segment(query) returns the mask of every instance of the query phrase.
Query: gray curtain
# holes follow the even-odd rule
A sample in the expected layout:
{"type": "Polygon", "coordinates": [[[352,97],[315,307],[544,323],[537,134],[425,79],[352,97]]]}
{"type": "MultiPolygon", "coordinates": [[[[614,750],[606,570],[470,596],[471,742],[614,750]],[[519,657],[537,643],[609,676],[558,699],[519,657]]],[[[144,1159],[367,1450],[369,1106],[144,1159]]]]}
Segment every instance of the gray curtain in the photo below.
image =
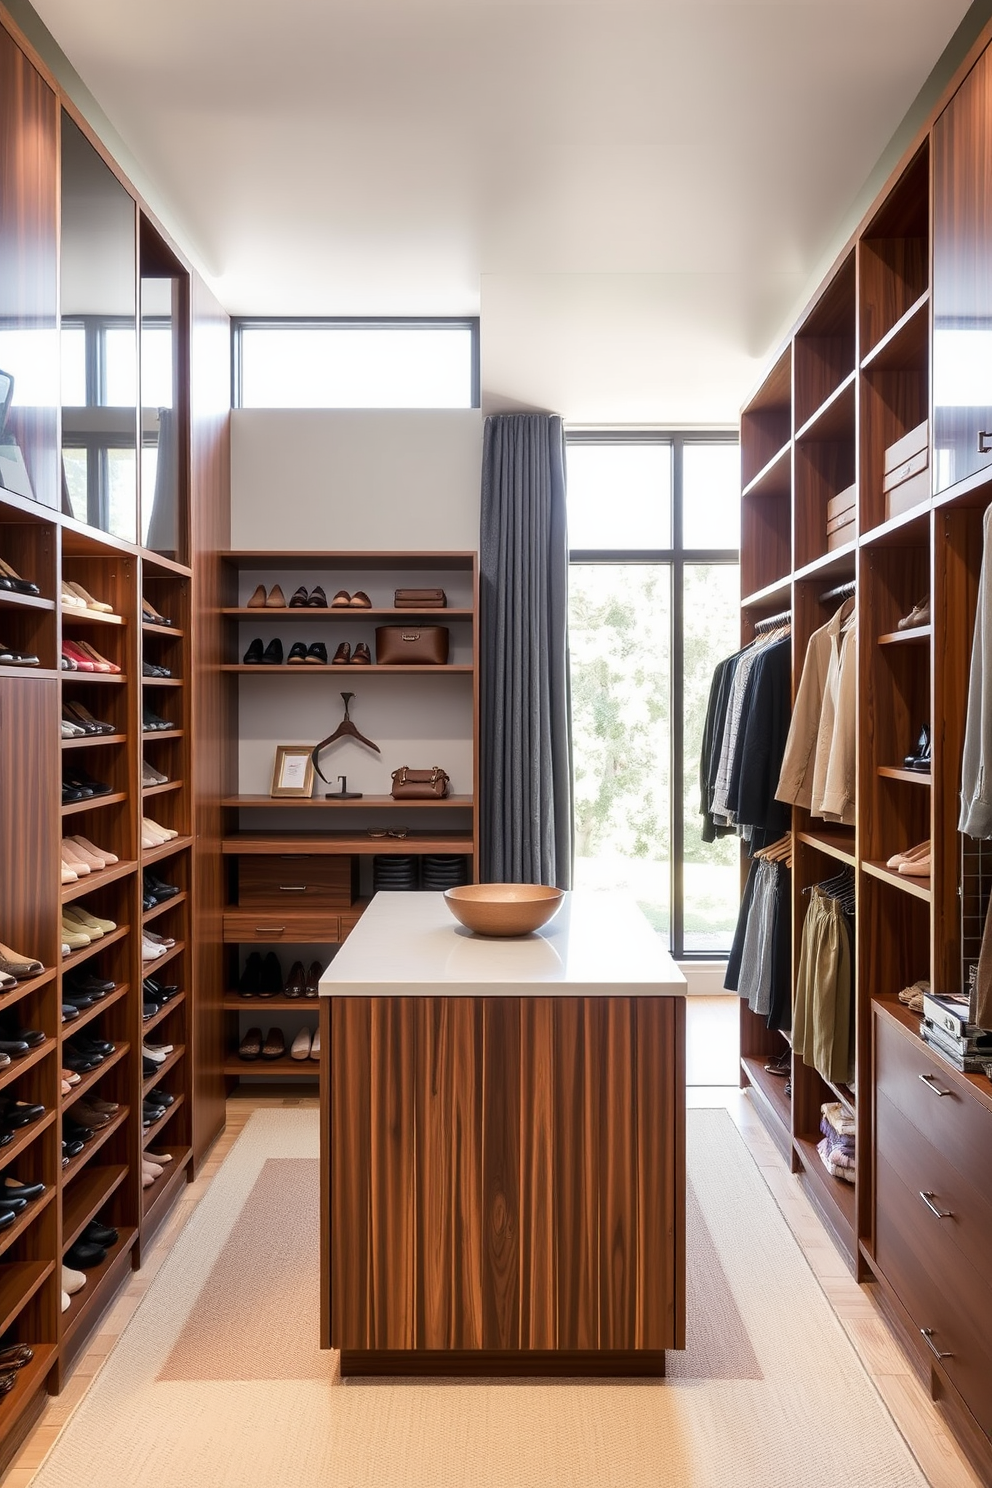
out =
{"type": "Polygon", "coordinates": [[[572,871],[572,786],[567,624],[568,547],[566,525],[564,432],[561,418],[536,414],[494,416],[485,420],[480,543],[481,613],[481,880],[492,882],[532,882],[570,888],[572,871]]]}

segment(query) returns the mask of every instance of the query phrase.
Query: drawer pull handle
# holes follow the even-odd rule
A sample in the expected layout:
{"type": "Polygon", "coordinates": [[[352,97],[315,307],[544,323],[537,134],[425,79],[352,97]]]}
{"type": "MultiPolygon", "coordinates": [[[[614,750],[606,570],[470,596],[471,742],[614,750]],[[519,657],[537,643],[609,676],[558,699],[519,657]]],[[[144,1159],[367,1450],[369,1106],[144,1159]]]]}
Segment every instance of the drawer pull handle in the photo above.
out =
{"type": "Polygon", "coordinates": [[[952,1211],[941,1211],[932,1201],[935,1195],[930,1191],[919,1191],[919,1196],[929,1210],[939,1219],[954,1217],[952,1211]]]}
{"type": "Polygon", "coordinates": [[[279,885],[280,892],[305,893],[307,890],[307,885],[279,885]]]}
{"type": "Polygon", "coordinates": [[[926,1087],[939,1097],[943,1097],[951,1095],[952,1091],[939,1088],[934,1082],[936,1077],[929,1073],[925,1073],[918,1076],[919,1080],[924,1083],[926,1087]]]}
{"type": "Polygon", "coordinates": [[[283,925],[257,925],[255,928],[255,934],[281,934],[285,933],[286,927],[283,925]]]}
{"type": "Polygon", "coordinates": [[[941,1361],[949,1357],[953,1357],[952,1351],[942,1351],[937,1348],[933,1341],[933,1329],[927,1328],[921,1328],[920,1331],[928,1347],[936,1359],[941,1361]]]}

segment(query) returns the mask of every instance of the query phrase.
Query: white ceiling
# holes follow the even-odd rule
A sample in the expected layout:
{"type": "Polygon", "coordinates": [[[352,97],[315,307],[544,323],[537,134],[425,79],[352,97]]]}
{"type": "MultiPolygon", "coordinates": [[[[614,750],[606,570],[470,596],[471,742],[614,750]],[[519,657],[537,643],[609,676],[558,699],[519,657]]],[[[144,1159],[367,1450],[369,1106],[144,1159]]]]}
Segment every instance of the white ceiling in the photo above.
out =
{"type": "Polygon", "coordinates": [[[482,314],[483,386],[489,406],[544,406],[584,422],[731,421],[846,212],[967,9],[966,0],[671,0],[517,0],[281,0],[175,0],[167,7],[138,0],[33,0],[34,7],[139,163],[157,206],[232,314],[482,314]]]}

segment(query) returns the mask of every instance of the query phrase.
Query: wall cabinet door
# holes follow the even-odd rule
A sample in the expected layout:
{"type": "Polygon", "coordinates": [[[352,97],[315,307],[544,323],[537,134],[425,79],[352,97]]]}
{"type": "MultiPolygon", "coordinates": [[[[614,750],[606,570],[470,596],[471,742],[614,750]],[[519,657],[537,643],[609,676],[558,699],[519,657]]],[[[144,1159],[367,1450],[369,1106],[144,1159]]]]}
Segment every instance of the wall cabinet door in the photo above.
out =
{"type": "Polygon", "coordinates": [[[935,490],[940,492],[992,463],[992,47],[982,55],[934,126],[933,371],[935,490]]]}

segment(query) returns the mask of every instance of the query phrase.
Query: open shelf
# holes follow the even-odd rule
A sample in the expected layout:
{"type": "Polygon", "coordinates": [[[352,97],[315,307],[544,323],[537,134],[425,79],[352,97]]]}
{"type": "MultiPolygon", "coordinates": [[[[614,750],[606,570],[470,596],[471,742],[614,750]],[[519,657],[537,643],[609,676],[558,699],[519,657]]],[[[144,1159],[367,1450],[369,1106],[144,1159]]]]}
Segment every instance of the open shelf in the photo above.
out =
{"type": "Polygon", "coordinates": [[[815,848],[826,855],[852,867],[856,865],[854,833],[826,828],[816,830],[808,829],[796,832],[797,840],[815,848]]]}
{"type": "Polygon", "coordinates": [[[368,664],[364,665],[335,665],[329,664],[260,665],[248,664],[222,664],[218,670],[225,672],[264,676],[325,676],[330,672],[355,678],[357,674],[442,675],[471,675],[475,669],[471,664],[395,665],[368,664]]]}
{"type": "Polygon", "coordinates": [[[792,580],[790,574],[767,585],[763,588],[743,597],[741,601],[741,610],[758,609],[772,609],[789,605],[791,598],[792,580]]]}
{"type": "MultiPolygon", "coordinates": [[[[61,1113],[71,1115],[70,1108],[98,1083],[110,1069],[122,1061],[129,1051],[131,1044],[125,1040],[116,1043],[114,1052],[106,1056],[101,1064],[94,1069],[85,1073],[78,1084],[72,1087],[70,1093],[61,1097],[61,1113]]],[[[66,1034],[66,1040],[70,1042],[74,1032],[70,1031],[66,1034]]]]}
{"type": "Polygon", "coordinates": [[[124,674],[101,673],[76,670],[62,670],[58,675],[65,681],[70,681],[74,683],[96,683],[107,685],[123,686],[127,684],[129,678],[124,674]]]}
{"type": "Polygon", "coordinates": [[[802,1137],[795,1137],[795,1150],[802,1163],[805,1175],[829,1221],[852,1255],[855,1249],[856,1221],[856,1203],[855,1186],[840,1178],[833,1177],[826,1169],[817,1151],[817,1141],[802,1137]]]}
{"type": "Polygon", "coordinates": [[[66,750],[101,747],[108,745],[121,745],[127,743],[127,735],[119,733],[111,734],[89,734],[77,738],[61,739],[61,749],[66,750]]]}
{"type": "Polygon", "coordinates": [[[62,1237],[63,1253],[77,1240],[82,1232],[124,1180],[128,1172],[126,1164],[113,1165],[95,1165],[87,1168],[63,1192],[63,1218],[62,1237]]]}
{"type": "Polygon", "coordinates": [[[142,926],[147,925],[168,911],[185,902],[187,898],[186,891],[183,890],[142,913],[142,926]]]}
{"type": "Polygon", "coordinates": [[[142,1095],[145,1099],[150,1091],[157,1088],[165,1077],[182,1059],[186,1052],[185,1044],[176,1044],[173,1050],[157,1068],[153,1075],[146,1077],[142,1076],[142,1095]]]}
{"type": "Polygon", "coordinates": [[[931,887],[930,878],[913,877],[901,874],[887,867],[884,862],[864,860],[861,865],[864,872],[911,895],[927,903],[931,901],[931,887]]]}
{"type": "Polygon", "coordinates": [[[234,1076],[245,1076],[251,1074],[258,1076],[269,1075],[314,1080],[319,1078],[320,1061],[308,1057],[306,1060],[292,1060],[287,1053],[285,1057],[275,1060],[241,1060],[235,1056],[226,1058],[222,1069],[225,1075],[234,1076]]]}
{"type": "Polygon", "coordinates": [[[0,1335],[6,1332],[54,1269],[54,1260],[45,1261],[44,1260],[4,1262],[0,1279],[0,1335]]]}
{"type": "Polygon", "coordinates": [[[931,783],[931,773],[895,766],[879,765],[876,773],[883,778],[898,780],[917,785],[924,785],[929,787],[931,783]]]}
{"type": "Polygon", "coordinates": [[[62,1036],[64,1040],[70,1038],[88,1024],[103,1013],[109,1008],[126,997],[130,989],[130,984],[125,982],[103,998],[97,1001],[90,1007],[81,1011],[78,1017],[68,1022],[61,1023],[62,1036]]]}
{"type": "Polygon", "coordinates": [[[194,840],[191,835],[181,834],[158,847],[150,849],[142,849],[141,866],[147,866],[167,858],[191,846],[194,840]]]}
{"type": "Polygon", "coordinates": [[[70,606],[62,606],[62,620],[63,632],[68,624],[99,625],[122,627],[126,625],[126,620],[118,614],[106,613],[70,606]]]}
{"type": "Polygon", "coordinates": [[[0,590],[0,612],[6,609],[54,612],[55,606],[54,601],[43,596],[35,596],[17,593],[5,590],[0,590]]]}
{"type": "Polygon", "coordinates": [[[97,1131],[92,1141],[85,1144],[83,1150],[70,1160],[63,1172],[63,1189],[76,1178],[76,1175],[89,1165],[95,1155],[128,1120],[130,1109],[127,1105],[122,1105],[121,1109],[113,1116],[110,1123],[97,1131]]]}
{"type": "Polygon", "coordinates": [[[929,336],[929,324],[928,309],[930,293],[928,288],[921,294],[888,332],[862,359],[861,366],[864,371],[873,368],[898,371],[914,368],[928,356],[929,336]]]}
{"type": "Polygon", "coordinates": [[[142,961],[142,977],[156,979],[157,972],[181,954],[186,948],[186,941],[178,940],[176,945],[166,950],[162,956],[149,961],[142,961]]]}
{"type": "Polygon", "coordinates": [[[147,787],[142,787],[141,794],[143,799],[176,791],[182,789],[185,783],[183,780],[174,780],[147,787]]]}
{"type": "MultiPolygon", "coordinates": [[[[19,1129],[12,1142],[0,1149],[0,1157],[4,1170],[14,1170],[14,1165],[20,1156],[33,1142],[59,1119],[62,1114],[58,1109],[47,1110],[45,1115],[37,1121],[19,1129]]],[[[10,1230],[0,1233],[0,1250],[5,1249],[9,1243],[10,1230]]]]}
{"type": "Polygon", "coordinates": [[[472,808],[475,799],[470,795],[452,795],[438,800],[396,800],[390,795],[374,795],[366,794],[355,800],[337,800],[319,796],[307,798],[289,797],[272,797],[264,795],[244,795],[224,797],[221,802],[222,806],[246,809],[262,809],[313,808],[339,810],[352,808],[358,810],[371,808],[397,811],[411,809],[420,810],[424,809],[433,810],[449,808],[472,808]]]}
{"type": "MultiPolygon", "coordinates": [[[[4,1090],[54,1052],[57,1047],[56,1040],[47,1036],[44,1042],[30,1049],[28,1053],[19,1057],[12,1058],[11,1063],[0,1072],[0,1091],[4,1090]]],[[[7,1150],[0,1147],[0,1160],[7,1150]]]]}
{"type": "Polygon", "coordinates": [[[12,1225],[5,1228],[0,1234],[0,1254],[5,1253],[30,1227],[56,1197],[56,1190],[53,1184],[45,1193],[29,1203],[12,1225]]]}
{"type": "Polygon", "coordinates": [[[184,1103],[184,1096],[181,1092],[176,1094],[174,1102],[159,1119],[142,1132],[142,1150],[146,1149],[156,1139],[158,1134],[173,1118],[182,1107],[184,1103]]]}
{"type": "Polygon", "coordinates": [[[115,931],[107,933],[87,946],[74,951],[67,957],[63,958],[62,965],[63,975],[69,972],[103,950],[123,939],[129,933],[130,927],[126,925],[120,925],[115,931]]]}
{"type": "Polygon", "coordinates": [[[16,986],[5,991],[0,997],[0,1014],[34,992],[40,989],[56,977],[56,972],[52,967],[34,976],[17,982],[16,986]]]}
{"type": "Polygon", "coordinates": [[[136,1226],[117,1227],[119,1239],[108,1251],[104,1261],[98,1266],[86,1270],[87,1281],[85,1286],[71,1297],[70,1306],[62,1316],[63,1341],[68,1344],[90,1319],[101,1313],[118,1285],[117,1264],[130,1250],[137,1239],[138,1231],[136,1226]]]}
{"type": "Polygon", "coordinates": [[[854,438],[856,372],[852,369],[848,375],[813,414],[796,434],[796,443],[809,441],[830,442],[842,437],[854,438]]]}
{"type": "Polygon", "coordinates": [[[133,874],[137,866],[134,860],[123,860],[104,869],[84,875],[73,882],[61,886],[61,903],[66,904],[97,890],[106,885],[133,874]]]}
{"type": "Polygon", "coordinates": [[[929,643],[932,629],[930,625],[925,625],[886,633],[878,636],[877,641],[878,645],[923,644],[929,643]]]}
{"type": "Polygon", "coordinates": [[[143,633],[165,636],[171,638],[182,638],[185,634],[183,629],[169,626],[165,626],[149,621],[143,620],[141,627],[143,633]]]}
{"type": "Polygon", "coordinates": [[[248,1014],[258,1013],[260,1017],[263,1010],[300,1012],[310,1009],[316,1014],[319,1009],[319,997],[302,997],[290,998],[283,994],[276,994],[272,996],[244,995],[237,992],[227,992],[224,997],[223,1006],[225,1010],[248,1014]]]}
{"type": "Polygon", "coordinates": [[[158,1013],[146,1020],[142,1020],[142,1033],[143,1039],[161,1023],[173,1012],[186,1001],[186,991],[181,991],[169,999],[167,1003],[163,1004],[158,1013]]]}
{"type": "Polygon", "coordinates": [[[184,1146],[175,1149],[172,1153],[172,1162],[164,1166],[163,1172],[142,1194],[143,1234],[146,1227],[155,1228],[161,1215],[168,1209],[172,1196],[186,1179],[186,1171],[192,1159],[192,1147],[184,1146]]]}
{"type": "Polygon", "coordinates": [[[21,1418],[35,1403],[56,1356],[56,1345],[32,1342],[33,1359],[18,1372],[17,1384],[0,1401],[0,1440],[14,1431],[21,1418]]]}
{"type": "Polygon", "coordinates": [[[470,620],[474,614],[471,608],[452,607],[429,607],[421,609],[384,607],[360,608],[326,606],[322,607],[292,607],[288,605],[284,607],[227,607],[220,610],[221,615],[235,618],[256,620],[260,625],[268,626],[284,619],[314,621],[330,619],[351,622],[373,619],[403,623],[431,619],[439,624],[447,620],[470,620]]]}
{"type": "MultiPolygon", "coordinates": [[[[242,855],[304,852],[308,854],[440,854],[469,855],[473,850],[471,832],[426,833],[410,832],[403,838],[371,838],[366,834],[327,831],[322,833],[262,833],[223,838],[222,853],[242,855]]],[[[338,913],[348,907],[342,906],[327,912],[338,913]]]]}
{"type": "Polygon", "coordinates": [[[741,1066],[753,1091],[764,1109],[766,1124],[770,1119],[773,1124],[771,1130],[782,1150],[787,1151],[791,1138],[791,1124],[792,1118],[790,1097],[785,1093],[786,1078],[772,1074],[764,1068],[770,1056],[742,1056],[741,1066]]]}
{"type": "Polygon", "coordinates": [[[125,792],[114,792],[93,797],[77,802],[61,806],[61,813],[63,818],[117,804],[125,801],[129,798],[125,792]]]}

